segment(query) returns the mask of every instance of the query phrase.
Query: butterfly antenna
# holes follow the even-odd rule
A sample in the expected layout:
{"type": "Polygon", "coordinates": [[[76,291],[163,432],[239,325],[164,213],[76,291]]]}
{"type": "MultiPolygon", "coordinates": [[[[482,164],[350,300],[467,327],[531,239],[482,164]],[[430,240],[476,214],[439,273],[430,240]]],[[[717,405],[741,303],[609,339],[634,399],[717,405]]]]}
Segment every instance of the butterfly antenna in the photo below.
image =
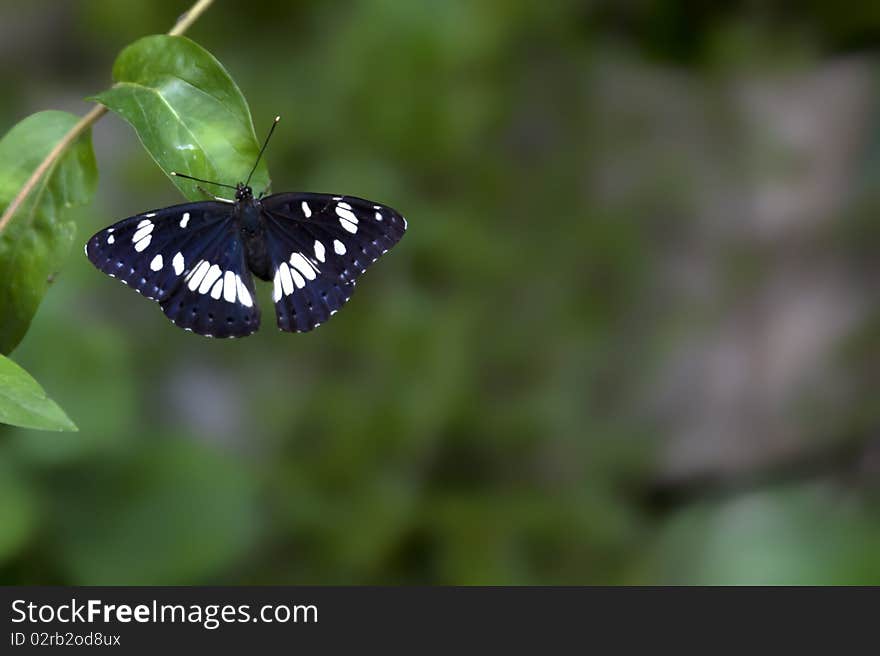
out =
{"type": "Polygon", "coordinates": [[[218,186],[232,189],[236,189],[235,186],[203,179],[172,171],[168,173],[175,177],[179,177],[195,181],[218,186]]]}
{"type": "Polygon", "coordinates": [[[249,185],[251,178],[255,171],[268,145],[270,139],[278,123],[281,119],[281,116],[276,116],[266,138],[255,163],[245,183],[245,187],[249,185]]]}

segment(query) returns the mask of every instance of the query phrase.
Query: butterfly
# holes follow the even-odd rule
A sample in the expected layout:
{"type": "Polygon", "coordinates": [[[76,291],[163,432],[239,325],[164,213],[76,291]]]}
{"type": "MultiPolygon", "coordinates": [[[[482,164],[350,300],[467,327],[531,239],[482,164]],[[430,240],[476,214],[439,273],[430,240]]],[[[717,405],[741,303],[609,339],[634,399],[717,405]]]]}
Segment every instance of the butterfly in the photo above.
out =
{"type": "MultiPolygon", "coordinates": [[[[390,207],[361,198],[317,193],[280,193],[256,197],[248,184],[257,166],[256,162],[246,182],[234,186],[207,181],[178,173],[173,175],[235,189],[234,201],[221,198],[172,206],[132,216],[94,234],[85,245],[85,254],[96,268],[128,285],[146,297],[159,303],[164,314],[178,327],[208,337],[241,337],[253,334],[261,324],[253,277],[272,283],[277,326],[285,332],[307,332],[323,324],[349,300],[360,275],[401,239],[408,225],[402,215],[390,207]]],[[[279,119],[275,119],[258,157],[258,163],[279,119]]]]}

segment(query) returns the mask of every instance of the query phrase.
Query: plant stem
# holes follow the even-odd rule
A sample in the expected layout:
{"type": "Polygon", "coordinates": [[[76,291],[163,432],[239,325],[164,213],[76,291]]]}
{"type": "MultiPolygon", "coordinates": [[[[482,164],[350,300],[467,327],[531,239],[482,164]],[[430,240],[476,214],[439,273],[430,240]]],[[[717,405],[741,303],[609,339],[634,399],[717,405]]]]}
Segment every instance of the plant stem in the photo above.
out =
{"type": "Polygon", "coordinates": [[[177,23],[167,34],[171,36],[177,36],[185,33],[194,22],[207,10],[214,0],[198,0],[186,13],[181,16],[177,23]]]}
{"type": "MultiPolygon", "coordinates": [[[[77,139],[108,111],[106,107],[98,104],[77,122],[52,149],[28,179],[0,217],[0,234],[4,229],[46,172],[50,169],[72,143],[77,139]]],[[[178,21],[167,35],[176,36],[185,33],[200,16],[207,10],[214,0],[198,0],[178,21]]]]}
{"type": "Polygon", "coordinates": [[[94,123],[107,112],[107,108],[99,104],[91,110],[75,124],[53,148],[36,169],[6,209],[0,219],[0,234],[27,197],[33,190],[43,176],[52,166],[68,147],[75,140],[94,123]]]}

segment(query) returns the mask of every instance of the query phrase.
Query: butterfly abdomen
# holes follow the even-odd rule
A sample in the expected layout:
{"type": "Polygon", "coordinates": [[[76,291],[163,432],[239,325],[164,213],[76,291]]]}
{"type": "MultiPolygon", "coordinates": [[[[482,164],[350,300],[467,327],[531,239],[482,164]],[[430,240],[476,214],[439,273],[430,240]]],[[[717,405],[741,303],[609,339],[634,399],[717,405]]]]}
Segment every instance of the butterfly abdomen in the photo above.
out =
{"type": "Polygon", "coordinates": [[[242,240],[244,247],[246,260],[248,267],[255,276],[262,280],[267,281],[272,280],[271,263],[266,241],[265,234],[261,233],[252,234],[242,231],[242,240]]]}

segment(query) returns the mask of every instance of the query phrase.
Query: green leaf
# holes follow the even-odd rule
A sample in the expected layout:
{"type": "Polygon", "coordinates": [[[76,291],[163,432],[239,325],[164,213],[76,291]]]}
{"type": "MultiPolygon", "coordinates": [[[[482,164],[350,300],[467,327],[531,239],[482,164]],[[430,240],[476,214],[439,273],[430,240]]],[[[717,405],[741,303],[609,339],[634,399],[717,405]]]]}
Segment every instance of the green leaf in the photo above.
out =
{"type": "MultiPolygon", "coordinates": [[[[97,169],[91,143],[91,134],[88,130],[70,146],[66,152],[42,178],[0,235],[0,353],[9,354],[24,336],[53,276],[59,271],[73,241],[75,225],[63,217],[70,207],[89,203],[97,186],[97,169]]],[[[0,212],[6,208],[48,153],[80,119],[75,115],[58,111],[43,111],[28,117],[12,128],[0,141],[0,212]]]]}
{"type": "Polygon", "coordinates": [[[35,429],[62,431],[74,431],[79,430],[55,402],[48,398],[44,390],[26,371],[4,356],[0,355],[0,422],[35,429]]]}
{"type": "MultiPolygon", "coordinates": [[[[160,35],[144,37],[122,51],[114,64],[113,75],[116,85],[93,98],[121,116],[134,127],[142,144],[166,174],[174,171],[209,180],[230,184],[244,181],[257,158],[260,145],[257,141],[249,108],[240,90],[224,68],[211,54],[186,37],[160,35]]],[[[172,176],[172,181],[189,200],[204,200],[205,196],[197,188],[197,183],[172,176]]],[[[265,163],[261,161],[250,183],[259,192],[269,188],[269,176],[265,163]]]]}

